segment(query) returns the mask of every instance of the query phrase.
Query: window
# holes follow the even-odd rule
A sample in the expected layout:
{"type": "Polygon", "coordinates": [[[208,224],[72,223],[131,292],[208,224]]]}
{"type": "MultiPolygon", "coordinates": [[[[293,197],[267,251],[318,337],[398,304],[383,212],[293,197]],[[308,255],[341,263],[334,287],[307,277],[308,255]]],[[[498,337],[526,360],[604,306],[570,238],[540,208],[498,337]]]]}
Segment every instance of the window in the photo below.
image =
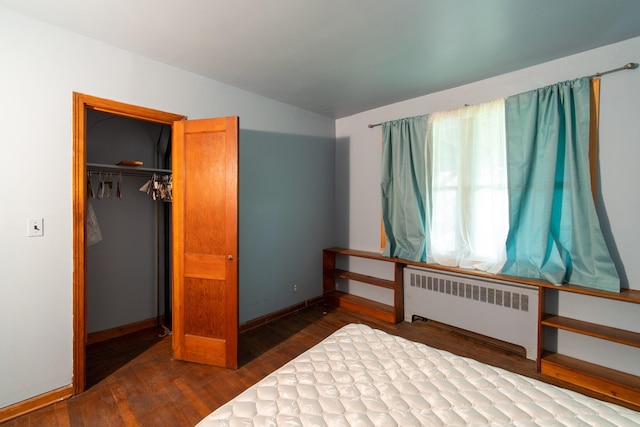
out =
{"type": "Polygon", "coordinates": [[[601,230],[591,191],[595,181],[593,172],[596,162],[588,163],[588,156],[596,153],[597,128],[589,129],[589,122],[597,122],[597,110],[592,109],[589,78],[583,78],[562,82],[481,105],[383,123],[383,147],[381,188],[383,221],[386,239],[383,255],[409,260],[545,280],[552,284],[573,283],[610,291],[620,291],[620,279],[601,230]]]}
{"type": "Polygon", "coordinates": [[[504,99],[433,114],[428,117],[426,161],[427,168],[427,185],[431,208],[431,218],[427,220],[430,252],[427,261],[443,265],[479,269],[496,273],[501,269],[506,259],[505,242],[509,224],[504,106],[504,99]]]}

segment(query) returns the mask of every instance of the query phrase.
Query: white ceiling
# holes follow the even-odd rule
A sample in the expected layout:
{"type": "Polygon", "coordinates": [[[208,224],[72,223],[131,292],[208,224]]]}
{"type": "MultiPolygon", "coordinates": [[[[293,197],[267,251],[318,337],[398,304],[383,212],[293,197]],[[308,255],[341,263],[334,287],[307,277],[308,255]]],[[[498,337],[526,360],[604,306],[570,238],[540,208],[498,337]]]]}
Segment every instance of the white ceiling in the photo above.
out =
{"type": "Polygon", "coordinates": [[[0,0],[1,6],[130,51],[242,89],[331,117],[337,118],[509,72],[640,35],[640,0],[182,0],[0,0]]]}

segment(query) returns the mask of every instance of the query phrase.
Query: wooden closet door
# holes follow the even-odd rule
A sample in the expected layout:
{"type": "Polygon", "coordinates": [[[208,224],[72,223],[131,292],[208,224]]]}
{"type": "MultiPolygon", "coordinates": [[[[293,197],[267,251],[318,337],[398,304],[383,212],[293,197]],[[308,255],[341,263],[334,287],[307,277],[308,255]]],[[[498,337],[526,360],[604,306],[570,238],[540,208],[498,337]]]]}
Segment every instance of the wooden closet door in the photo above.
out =
{"type": "Polygon", "coordinates": [[[174,122],[173,133],[173,270],[173,351],[176,359],[232,368],[237,368],[238,321],[238,117],[184,121],[174,122]]]}

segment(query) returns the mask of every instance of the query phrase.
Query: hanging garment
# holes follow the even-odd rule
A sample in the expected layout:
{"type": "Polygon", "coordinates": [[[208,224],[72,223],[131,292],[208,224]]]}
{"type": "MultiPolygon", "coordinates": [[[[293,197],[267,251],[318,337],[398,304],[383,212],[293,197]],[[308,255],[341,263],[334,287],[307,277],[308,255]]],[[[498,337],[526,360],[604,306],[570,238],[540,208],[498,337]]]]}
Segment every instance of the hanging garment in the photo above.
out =
{"type": "Polygon", "coordinates": [[[86,231],[87,239],[87,246],[93,245],[101,241],[102,239],[101,231],[99,226],[95,212],[91,203],[87,202],[87,217],[86,231]]]}

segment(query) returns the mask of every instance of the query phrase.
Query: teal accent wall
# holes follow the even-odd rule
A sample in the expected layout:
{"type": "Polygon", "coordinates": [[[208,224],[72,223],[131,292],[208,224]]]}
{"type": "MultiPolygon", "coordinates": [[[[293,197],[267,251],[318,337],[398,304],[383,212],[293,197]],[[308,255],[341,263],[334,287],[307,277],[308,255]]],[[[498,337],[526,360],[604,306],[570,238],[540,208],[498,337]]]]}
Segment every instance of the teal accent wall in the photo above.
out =
{"type": "Polygon", "coordinates": [[[240,130],[239,190],[239,281],[240,319],[241,323],[272,313],[322,294],[322,249],[334,245],[335,221],[335,138],[330,138],[246,130],[240,130]]]}

